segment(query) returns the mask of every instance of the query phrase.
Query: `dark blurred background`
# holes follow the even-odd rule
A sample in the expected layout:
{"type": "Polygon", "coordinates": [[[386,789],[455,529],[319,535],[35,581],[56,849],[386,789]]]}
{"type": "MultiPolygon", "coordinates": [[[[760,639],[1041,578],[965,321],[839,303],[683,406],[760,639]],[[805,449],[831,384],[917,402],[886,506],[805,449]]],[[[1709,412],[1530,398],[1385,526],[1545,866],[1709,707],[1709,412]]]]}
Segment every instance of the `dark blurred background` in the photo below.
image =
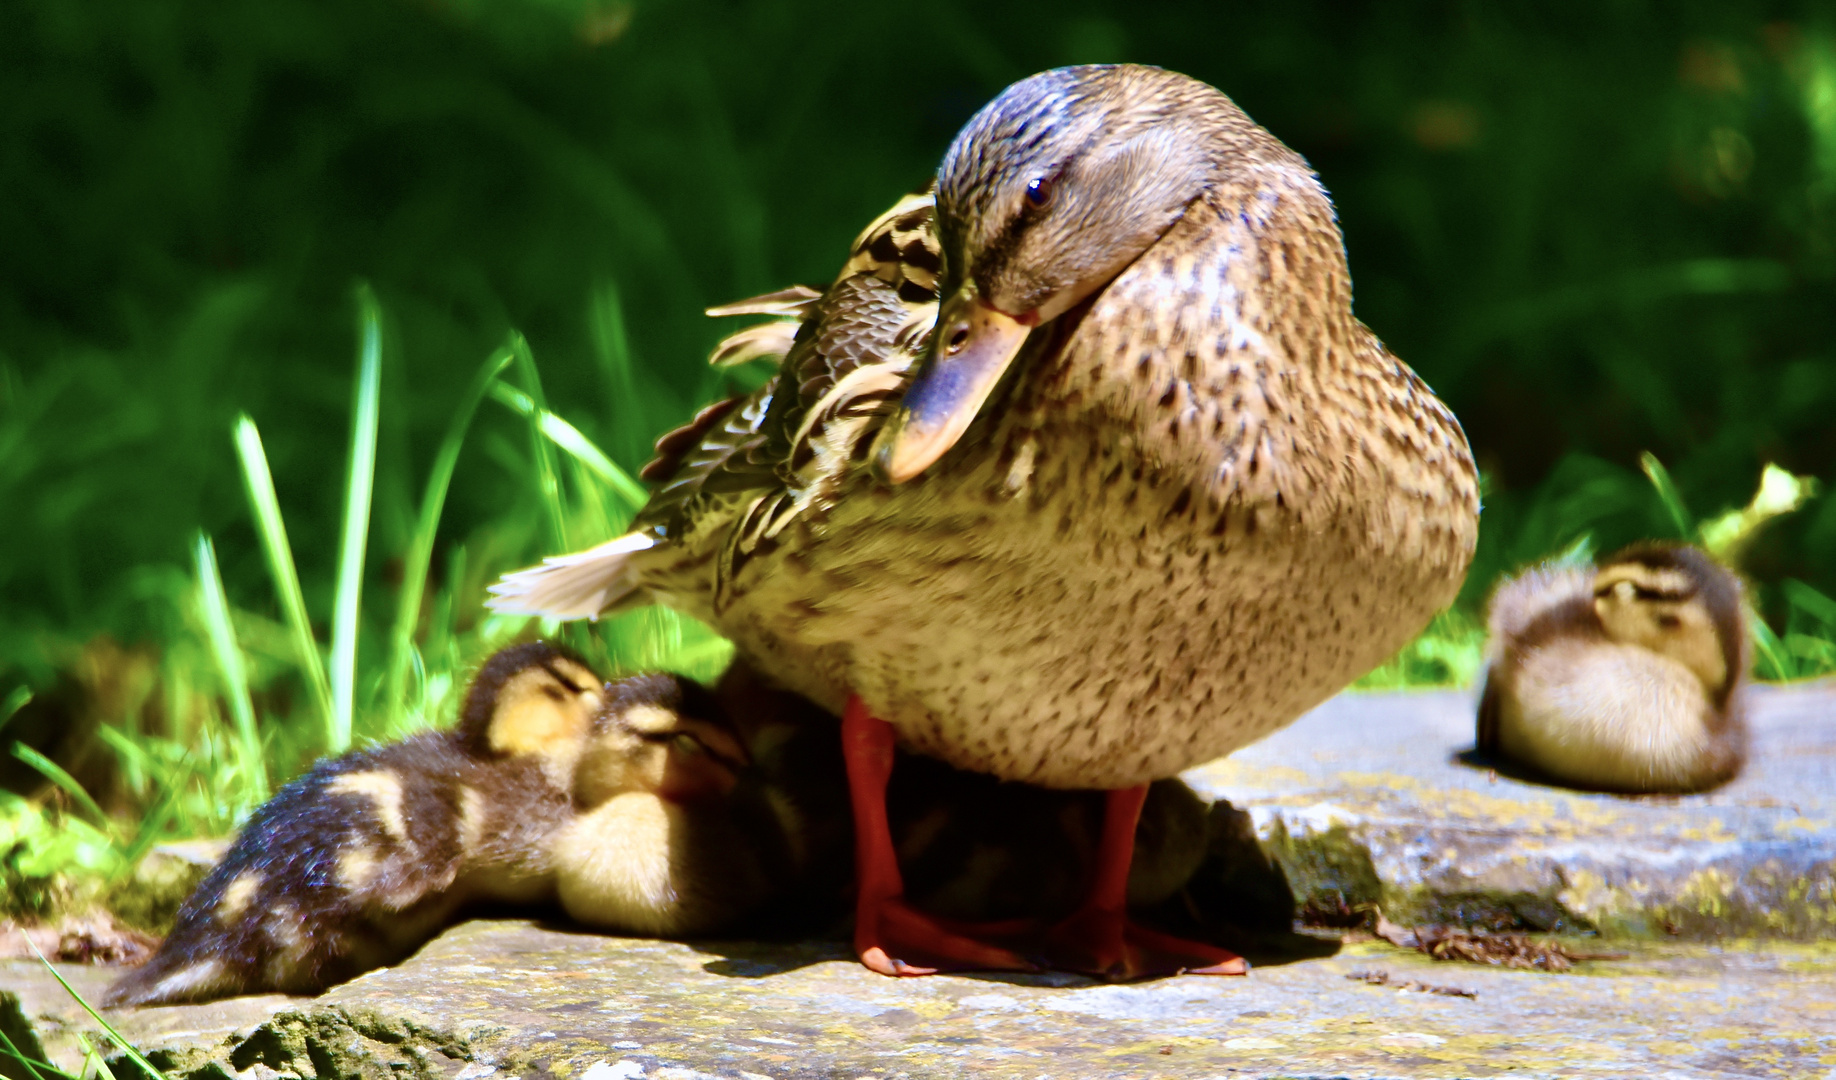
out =
{"type": "MultiPolygon", "coordinates": [[[[38,679],[64,642],[151,636],[198,527],[214,533],[236,604],[274,608],[228,437],[238,409],[261,424],[312,610],[328,610],[350,409],[356,282],[371,283],[387,316],[381,452],[370,553],[373,603],[384,606],[430,458],[474,368],[512,327],[529,336],[552,405],[627,466],[716,386],[702,358],[723,329],[700,315],[704,305],[833,275],[854,232],[930,170],[961,121],[1009,81],[1060,63],[1131,60],[1168,66],[1212,82],[1313,163],[1338,202],[1361,316],[1444,396],[1464,422],[1487,476],[1483,551],[1465,602],[1476,603],[1497,571],[1593,534],[1600,547],[1673,529],[1636,463],[1646,449],[1668,464],[1694,513],[1745,504],[1765,462],[1836,481],[1836,24],[1827,5],[1745,2],[1541,4],[1144,3],[1031,5],[573,0],[11,0],[0,8],[0,665],[38,679]],[[639,363],[635,380],[618,373],[621,334],[639,363]]],[[[471,542],[480,575],[540,554],[521,419],[487,402],[459,464],[440,542],[471,542]]],[[[1746,562],[1772,611],[1785,578],[1836,594],[1836,499],[1821,498],[1768,529],[1746,562]]]]}

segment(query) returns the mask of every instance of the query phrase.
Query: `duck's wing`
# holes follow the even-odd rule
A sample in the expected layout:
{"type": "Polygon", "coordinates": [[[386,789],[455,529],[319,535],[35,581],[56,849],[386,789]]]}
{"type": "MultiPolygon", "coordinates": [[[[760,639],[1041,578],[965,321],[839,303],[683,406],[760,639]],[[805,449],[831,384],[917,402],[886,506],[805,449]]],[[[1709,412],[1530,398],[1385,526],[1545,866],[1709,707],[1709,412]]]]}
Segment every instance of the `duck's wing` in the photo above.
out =
{"type": "Polygon", "coordinates": [[[718,558],[721,580],[795,520],[814,520],[827,511],[844,481],[861,462],[878,426],[899,396],[935,322],[942,255],[935,231],[932,189],[927,186],[900,199],[861,233],[834,284],[820,294],[801,286],[709,310],[712,315],[767,314],[780,319],[730,336],[715,349],[713,363],[784,352],[776,375],[751,396],[716,403],[657,442],[658,455],[642,473],[659,485],[627,534],[585,552],[548,559],[543,565],[506,576],[490,589],[495,610],[571,618],[587,617],[681,591],[707,592],[717,586],[708,563],[718,558]],[[632,557],[644,552],[642,570],[632,557]]]}
{"type": "MultiPolygon", "coordinates": [[[[707,497],[741,496],[750,517],[758,500],[807,505],[805,494],[845,475],[866,419],[880,414],[883,403],[903,390],[907,370],[935,321],[941,250],[933,230],[933,199],[928,185],[885,210],[855,241],[848,262],[827,291],[790,290],[710,310],[722,313],[796,313],[800,319],[774,379],[749,399],[702,428],[692,449],[680,456],[664,481],[633,526],[659,525],[668,536],[683,536],[708,517],[707,497]]],[[[660,453],[696,425],[659,439],[660,453]]]]}

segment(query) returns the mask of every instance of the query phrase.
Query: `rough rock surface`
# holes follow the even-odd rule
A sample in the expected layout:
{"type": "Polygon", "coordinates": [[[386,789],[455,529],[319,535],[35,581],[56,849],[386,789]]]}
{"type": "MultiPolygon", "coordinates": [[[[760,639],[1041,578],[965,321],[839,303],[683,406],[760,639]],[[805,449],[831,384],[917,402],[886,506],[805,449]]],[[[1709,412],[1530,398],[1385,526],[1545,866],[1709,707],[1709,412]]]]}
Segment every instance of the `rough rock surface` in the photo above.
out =
{"type": "MultiPolygon", "coordinates": [[[[896,982],[865,972],[836,944],[684,944],[603,937],[522,921],[476,921],[453,928],[400,968],[372,973],[314,1000],[259,996],[203,1006],[126,1011],[111,1018],[171,1076],[188,1080],[359,1077],[423,1080],[686,1080],[695,1077],[933,1077],[1542,1076],[1829,1077],[1836,1063],[1836,692],[1816,689],[1768,693],[1758,702],[1754,764],[1738,782],[1712,795],[1652,800],[1582,795],[1499,777],[1456,760],[1470,741],[1470,699],[1454,694],[1338,698],[1276,738],[1192,774],[1195,785],[1249,809],[1296,891],[1320,908],[1379,900],[1393,917],[1462,916],[1477,924],[1601,929],[1627,959],[1585,962],[1563,975],[1437,962],[1378,943],[1316,944],[1302,960],[1265,956],[1247,979],[1176,978],[1118,987],[1073,977],[946,977],[896,982]]],[[[78,1066],[74,1035],[98,1027],[35,963],[0,961],[0,1026],[16,1033],[21,1024],[66,1069],[78,1066]]],[[[110,970],[62,966],[79,993],[99,992],[110,970]]]]}
{"type": "Polygon", "coordinates": [[[1836,939],[1836,685],[1756,690],[1751,761],[1738,778],[1718,791],[1694,796],[1636,797],[1580,793],[1492,773],[1462,760],[1473,739],[1473,698],[1466,693],[1342,695],[1271,738],[1186,775],[1200,793],[1249,808],[1265,845],[1279,858],[1297,895],[1316,903],[1381,901],[1393,920],[1415,922],[1449,921],[1509,928],[1716,940],[1731,934],[1772,936],[1805,941],[1836,939]]]}
{"type": "MultiPolygon", "coordinates": [[[[1565,1076],[1822,1077],[1836,1066],[1836,953],[1798,945],[1720,950],[1698,945],[1647,944],[1631,960],[1590,962],[1562,975],[1443,964],[1376,944],[1352,945],[1327,958],[1260,966],[1246,979],[1186,977],[1125,986],[1094,985],[1080,978],[942,978],[896,981],[867,973],[834,946],[689,945],[573,934],[515,920],[457,926],[400,968],[372,973],[315,1000],[252,998],[208,1006],[149,1009],[118,1016],[119,1027],[173,1076],[201,1080],[363,1076],[426,1080],[686,1080],[700,1074],[740,1078],[869,1077],[1565,1076]],[[1373,969],[1405,981],[1475,992],[1471,999],[1374,985],[1348,975],[1373,969]]],[[[26,1012],[59,1016],[68,1028],[40,1020],[50,1051],[72,1065],[67,1031],[95,1027],[21,962],[8,962],[0,978],[26,990],[26,1012]]],[[[105,972],[84,970],[79,990],[99,988],[105,972]]]]}

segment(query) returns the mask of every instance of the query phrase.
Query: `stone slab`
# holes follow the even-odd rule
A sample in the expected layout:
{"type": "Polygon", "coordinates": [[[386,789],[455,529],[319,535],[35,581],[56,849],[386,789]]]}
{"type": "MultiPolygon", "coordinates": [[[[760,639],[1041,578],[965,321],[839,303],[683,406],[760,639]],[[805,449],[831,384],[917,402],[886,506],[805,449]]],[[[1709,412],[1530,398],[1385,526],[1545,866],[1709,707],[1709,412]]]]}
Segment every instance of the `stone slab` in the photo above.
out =
{"type": "MultiPolygon", "coordinates": [[[[1580,794],[1493,773],[1460,760],[1471,741],[1471,698],[1457,693],[1339,697],[1273,738],[1189,775],[1196,787],[1248,809],[1297,891],[1334,890],[1403,908],[1603,929],[1628,956],[1556,974],[1437,963],[1377,942],[1319,943],[1310,959],[1260,963],[1247,979],[1180,978],[1114,987],[1075,977],[945,977],[894,982],[861,970],[838,944],[686,944],[596,936],[525,921],[475,921],[454,927],[401,967],[372,973],[314,1000],[273,996],[123,1013],[112,1018],[180,1080],[366,1077],[423,1080],[665,1080],[830,1077],[1394,1077],[1521,1076],[1836,1077],[1836,691],[1827,686],[1762,692],[1755,698],[1755,759],[1741,779],[1710,795],[1656,799],[1580,794]],[[1473,991],[1473,998],[1395,990],[1409,981],[1473,991]],[[1356,971],[1387,972],[1389,987],[1347,978],[1356,971]]],[[[74,1035],[97,1026],[34,962],[0,961],[0,990],[16,993],[49,1054],[66,1068],[78,1065],[74,1035]]],[[[96,995],[113,972],[63,966],[78,992],[96,995]]]]}
{"type": "MultiPolygon", "coordinates": [[[[1078,977],[941,977],[898,981],[872,975],[832,945],[687,944],[601,937],[515,921],[476,921],[456,926],[402,966],[364,976],[315,1000],[255,998],[215,1006],[144,1009],[116,1017],[121,1029],[183,1079],[360,1076],[456,1080],[680,1080],[703,1076],[741,1078],[1055,1077],[1824,1077],[1836,1074],[1836,950],[1778,943],[1764,949],[1649,943],[1626,960],[1588,962],[1563,975],[1443,964],[1375,943],[1346,946],[1335,955],[1257,968],[1245,979],[1185,977],[1124,986],[1097,985],[1078,977]],[[1375,986],[1346,976],[1367,970],[1477,993],[1468,999],[1375,986]]],[[[28,1008],[48,1030],[91,1028],[43,975],[10,961],[0,978],[27,991],[28,1008]]],[[[78,970],[78,989],[99,987],[105,973],[78,970]]]]}
{"type": "MultiPolygon", "coordinates": [[[[1756,687],[1752,703],[1753,744],[1750,762],[1738,778],[1717,791],[1694,796],[1634,797],[1576,792],[1494,772],[1461,759],[1473,744],[1473,695],[1462,692],[1341,695],[1260,744],[1186,774],[1200,792],[1250,810],[1262,840],[1282,857],[1297,893],[1335,886],[1332,875],[1358,877],[1346,863],[1366,854],[1382,895],[1354,895],[1417,921],[1492,920],[1537,929],[1599,930],[1610,935],[1676,935],[1703,940],[1752,933],[1810,941],[1836,937],[1836,686],[1825,683],[1791,688],[1756,687]]],[[[1370,886],[1353,880],[1340,883],[1351,893],[1370,886]]]]}

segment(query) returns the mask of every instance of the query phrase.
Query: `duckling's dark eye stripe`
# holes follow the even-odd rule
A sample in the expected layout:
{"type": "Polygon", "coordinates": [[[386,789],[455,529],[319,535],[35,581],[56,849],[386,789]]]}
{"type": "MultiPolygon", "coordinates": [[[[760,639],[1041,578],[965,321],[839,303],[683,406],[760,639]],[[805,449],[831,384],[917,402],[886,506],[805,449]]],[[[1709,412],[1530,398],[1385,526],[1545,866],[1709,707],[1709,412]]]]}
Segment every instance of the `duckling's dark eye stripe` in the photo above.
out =
{"type": "MultiPolygon", "coordinates": [[[[1635,584],[1633,588],[1635,598],[1642,601],[1657,601],[1680,602],[1691,599],[1696,593],[1692,590],[1679,590],[1655,588],[1635,584]]],[[[1616,591],[1618,582],[1600,587],[1595,590],[1595,598],[1604,598],[1611,595],[1616,591]]]]}
{"type": "Polygon", "coordinates": [[[541,665],[542,669],[571,692],[577,694],[584,692],[585,688],[579,685],[573,680],[564,674],[553,664],[545,662],[541,665]]]}
{"type": "Polygon", "coordinates": [[[660,745],[667,745],[685,738],[693,742],[699,751],[737,772],[745,768],[745,763],[734,759],[712,747],[709,743],[690,732],[679,728],[672,730],[656,732],[638,730],[627,725],[625,729],[644,742],[660,745]]]}

